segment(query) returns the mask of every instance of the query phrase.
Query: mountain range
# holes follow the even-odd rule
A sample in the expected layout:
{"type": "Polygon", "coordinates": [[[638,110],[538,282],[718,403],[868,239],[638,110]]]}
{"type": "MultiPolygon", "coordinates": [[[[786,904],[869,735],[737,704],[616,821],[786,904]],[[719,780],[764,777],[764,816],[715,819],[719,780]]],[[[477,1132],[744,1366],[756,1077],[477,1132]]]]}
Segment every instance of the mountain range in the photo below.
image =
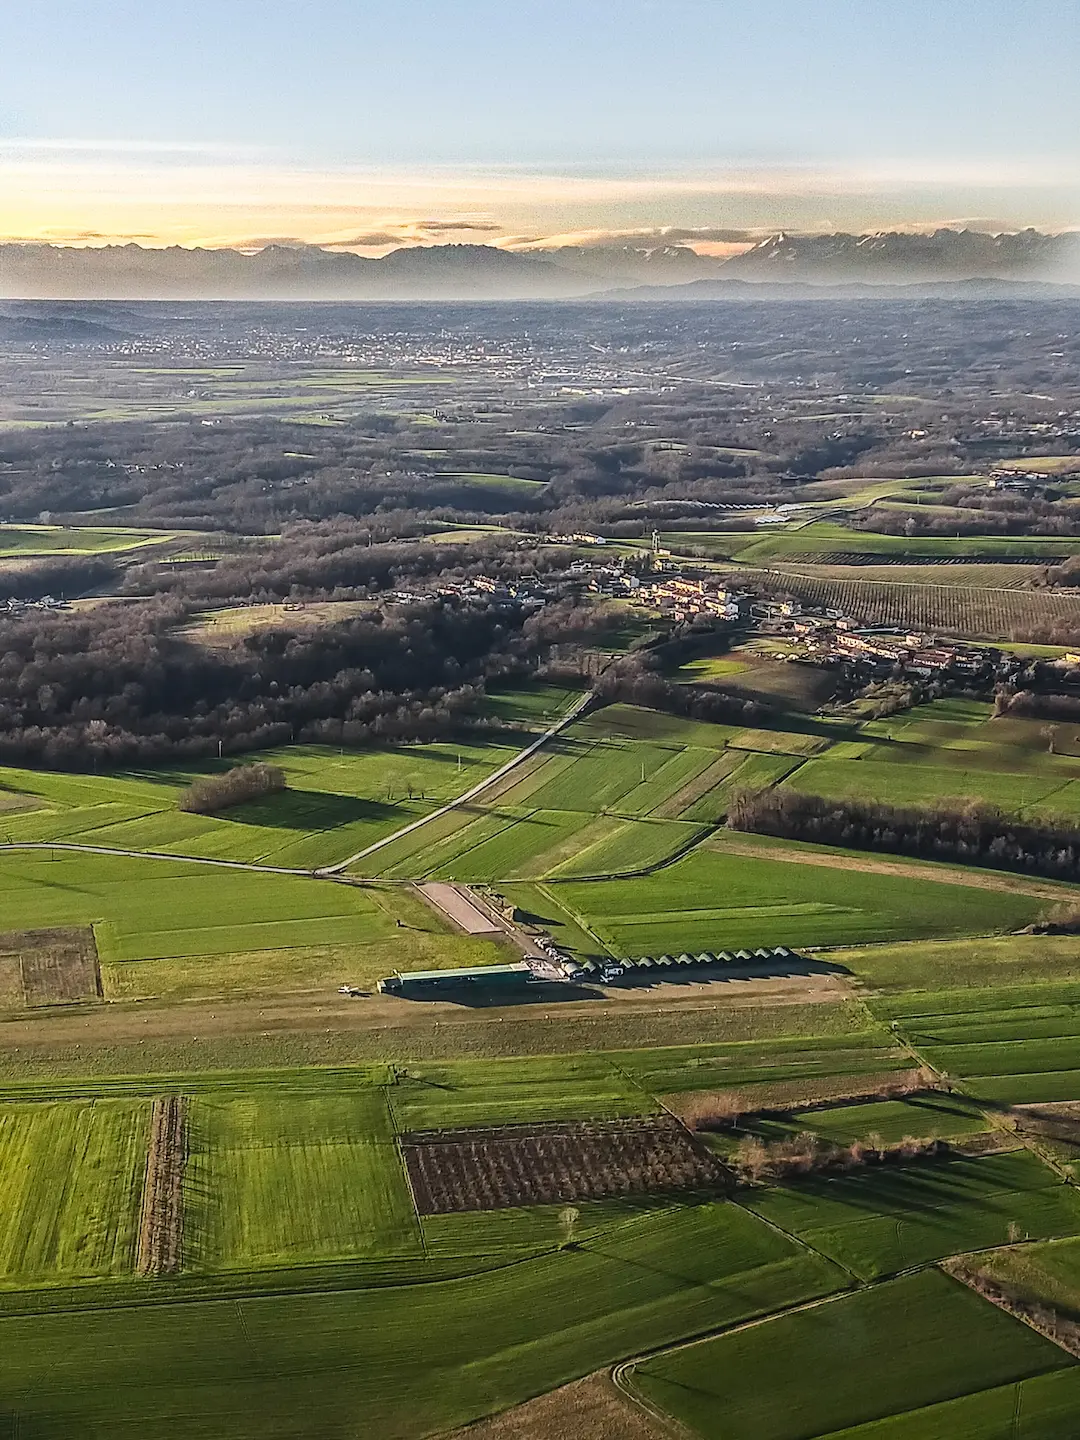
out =
{"type": "Polygon", "coordinates": [[[592,297],[705,299],[763,284],[762,296],[774,286],[867,287],[983,280],[1080,284],[1080,231],[1049,235],[1035,230],[998,234],[945,228],[934,232],[812,235],[777,233],[728,258],[703,257],[684,245],[636,246],[611,244],[514,252],[487,245],[405,246],[376,259],[311,246],[271,245],[252,253],[231,249],[145,248],[135,244],[87,248],[18,243],[0,244],[0,297],[14,299],[532,300],[592,297]]]}

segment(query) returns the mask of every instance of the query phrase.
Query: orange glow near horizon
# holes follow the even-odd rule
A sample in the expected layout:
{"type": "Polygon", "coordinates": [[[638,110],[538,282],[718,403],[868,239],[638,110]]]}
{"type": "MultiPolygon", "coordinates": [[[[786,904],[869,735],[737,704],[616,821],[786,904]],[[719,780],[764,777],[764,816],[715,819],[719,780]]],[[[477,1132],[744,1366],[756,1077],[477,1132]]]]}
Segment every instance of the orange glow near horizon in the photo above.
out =
{"type": "Polygon", "coordinates": [[[472,242],[523,250],[599,244],[683,244],[707,255],[728,255],[779,229],[810,231],[894,229],[925,230],[948,224],[984,229],[1072,229],[1080,225],[1080,194],[1056,168],[1007,170],[879,165],[871,169],[785,166],[632,176],[596,176],[443,168],[424,173],[352,168],[318,170],[255,162],[249,157],[52,152],[0,141],[0,240],[78,246],[115,244],[256,249],[272,243],[314,244],[376,255],[401,245],[472,242]]]}

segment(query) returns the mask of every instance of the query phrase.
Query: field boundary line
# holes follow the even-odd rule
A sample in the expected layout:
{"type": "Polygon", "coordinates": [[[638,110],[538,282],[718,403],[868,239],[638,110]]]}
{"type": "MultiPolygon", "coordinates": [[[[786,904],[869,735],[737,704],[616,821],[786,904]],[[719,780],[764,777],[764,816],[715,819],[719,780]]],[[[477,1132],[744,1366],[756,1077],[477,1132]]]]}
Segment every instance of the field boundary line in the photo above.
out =
{"type": "Polygon", "coordinates": [[[319,876],[322,872],[305,869],[266,865],[258,863],[156,851],[145,851],[68,842],[27,842],[0,842],[0,853],[20,851],[59,851],[183,863],[208,865],[261,873],[308,877],[319,876]]]}
{"type": "Polygon", "coordinates": [[[730,1202],[796,1246],[819,1259],[835,1266],[850,1278],[849,1292],[867,1288],[874,1283],[865,1281],[845,1263],[819,1250],[803,1237],[786,1230],[777,1222],[752,1210],[741,1201],[737,1190],[731,1197],[730,1202]]]}
{"type": "Polygon", "coordinates": [[[549,890],[547,882],[535,882],[537,888],[558,910],[562,910],[584,933],[589,936],[600,946],[601,950],[614,958],[616,953],[571,905],[560,900],[549,890]]]}
{"type": "Polygon", "coordinates": [[[594,698],[594,691],[586,691],[564,715],[525,748],[500,767],[461,795],[428,814],[406,825],[339,862],[307,872],[321,878],[339,875],[349,867],[395,841],[413,833],[424,825],[454,811],[477,797],[527,760],[582,714],[594,698]]]}
{"type": "MultiPolygon", "coordinates": [[[[662,1345],[618,1363],[610,1371],[612,1381],[621,1392],[649,1414],[670,1424],[679,1425],[675,1418],[662,1411],[654,1411],[650,1402],[633,1388],[631,1377],[637,1367],[663,1355],[669,1355],[718,1338],[755,1328],[781,1318],[811,1310],[845,1299],[889,1282],[884,1280],[848,1287],[729,1325],[704,1330],[675,1342],[662,1345]]],[[[680,1427],[676,1433],[688,1436],[695,1433],[680,1427]]]]}
{"type": "MultiPolygon", "coordinates": [[[[724,831],[724,842],[715,848],[717,853],[829,868],[848,869],[859,873],[892,875],[972,889],[1002,890],[1043,900],[1061,902],[1069,898],[1068,882],[1030,879],[1014,871],[985,871],[973,866],[968,874],[959,866],[939,869],[916,858],[875,851],[844,854],[754,845],[751,832],[724,831]],[[728,836],[741,838],[729,843],[728,836]]],[[[825,948],[856,948],[839,946],[825,948]]]]}

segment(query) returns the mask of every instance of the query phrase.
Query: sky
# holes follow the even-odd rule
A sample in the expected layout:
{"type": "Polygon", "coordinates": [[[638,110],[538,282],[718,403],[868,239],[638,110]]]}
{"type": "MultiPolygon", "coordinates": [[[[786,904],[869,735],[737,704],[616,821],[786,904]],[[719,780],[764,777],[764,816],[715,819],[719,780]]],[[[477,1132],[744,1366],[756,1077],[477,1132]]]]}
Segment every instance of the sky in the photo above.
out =
{"type": "Polygon", "coordinates": [[[328,244],[375,254],[401,243],[473,242],[522,247],[578,243],[688,243],[709,253],[728,253],[776,230],[866,230],[968,223],[982,229],[1080,228],[1080,4],[1075,0],[717,0],[51,0],[47,3],[0,6],[0,240],[201,245],[328,244]]]}

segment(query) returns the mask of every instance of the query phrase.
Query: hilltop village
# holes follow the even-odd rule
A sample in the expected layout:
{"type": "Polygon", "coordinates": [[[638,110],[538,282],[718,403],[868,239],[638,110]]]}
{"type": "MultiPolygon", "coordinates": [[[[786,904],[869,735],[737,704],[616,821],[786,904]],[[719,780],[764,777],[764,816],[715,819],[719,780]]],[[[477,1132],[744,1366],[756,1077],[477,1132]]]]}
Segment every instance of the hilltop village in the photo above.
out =
{"type": "MultiPolygon", "coordinates": [[[[781,642],[775,658],[845,671],[849,678],[865,683],[885,678],[945,681],[978,689],[1014,680],[1024,666],[1016,655],[993,645],[964,643],[906,627],[869,626],[849,614],[788,596],[769,594],[765,585],[735,587],[716,573],[661,560],[644,573],[621,559],[603,563],[575,559],[565,570],[512,582],[485,575],[440,586],[437,594],[466,602],[472,599],[533,611],[569,593],[622,602],[632,611],[671,626],[695,626],[704,622],[730,627],[742,642],[759,636],[781,642]]],[[[401,604],[421,600],[421,593],[398,592],[391,598],[401,604]]],[[[1080,654],[1066,653],[1058,663],[1070,667],[1080,664],[1080,654]]]]}

